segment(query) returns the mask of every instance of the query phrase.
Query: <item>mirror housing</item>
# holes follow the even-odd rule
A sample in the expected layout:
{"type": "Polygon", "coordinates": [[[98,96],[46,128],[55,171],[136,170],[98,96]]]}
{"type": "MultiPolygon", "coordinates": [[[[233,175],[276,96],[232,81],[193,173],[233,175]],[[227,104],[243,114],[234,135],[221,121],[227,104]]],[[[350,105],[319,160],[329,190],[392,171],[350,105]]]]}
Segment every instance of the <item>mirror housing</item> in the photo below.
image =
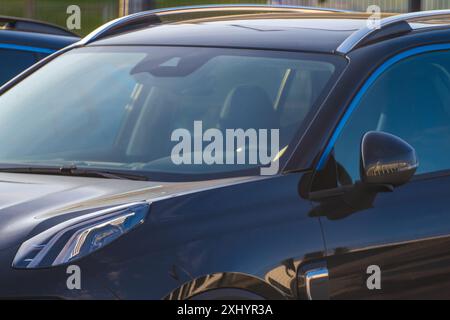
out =
{"type": "Polygon", "coordinates": [[[412,146],[397,136],[387,133],[379,131],[370,131],[363,135],[361,144],[360,165],[361,182],[369,184],[379,184],[390,185],[395,187],[404,184],[409,181],[414,174],[418,166],[418,163],[415,150],[412,146]]]}

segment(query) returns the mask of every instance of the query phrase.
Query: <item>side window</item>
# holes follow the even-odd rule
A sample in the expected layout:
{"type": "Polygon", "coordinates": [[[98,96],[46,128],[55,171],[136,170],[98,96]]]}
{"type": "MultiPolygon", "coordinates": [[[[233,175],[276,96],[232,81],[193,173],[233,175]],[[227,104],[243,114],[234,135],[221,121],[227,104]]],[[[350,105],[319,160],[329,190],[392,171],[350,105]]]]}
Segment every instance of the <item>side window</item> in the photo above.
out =
{"type": "Polygon", "coordinates": [[[5,83],[12,78],[24,70],[32,65],[37,62],[37,58],[33,52],[21,51],[18,50],[0,49],[0,85],[5,83]]]}
{"type": "Polygon", "coordinates": [[[427,173],[450,169],[450,51],[440,51],[417,55],[401,61],[390,67],[375,81],[364,95],[350,117],[335,145],[334,153],[337,163],[346,171],[353,181],[359,180],[359,153],[361,139],[365,132],[373,130],[388,132],[400,137],[413,146],[416,150],[419,161],[419,168],[416,174],[427,173]]]}

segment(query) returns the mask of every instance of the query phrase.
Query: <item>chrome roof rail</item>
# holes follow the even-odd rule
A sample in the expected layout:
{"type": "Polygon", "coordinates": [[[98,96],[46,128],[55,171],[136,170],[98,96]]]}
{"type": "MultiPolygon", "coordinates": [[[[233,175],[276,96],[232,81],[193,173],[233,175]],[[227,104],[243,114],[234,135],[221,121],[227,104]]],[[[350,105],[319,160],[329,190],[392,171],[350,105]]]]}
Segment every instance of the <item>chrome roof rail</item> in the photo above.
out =
{"type": "Polygon", "coordinates": [[[150,25],[157,23],[159,21],[158,17],[161,16],[175,15],[184,13],[195,12],[211,12],[230,11],[234,10],[239,11],[277,11],[281,12],[285,11],[308,10],[320,12],[350,12],[344,10],[303,6],[275,5],[249,4],[228,4],[223,5],[211,5],[185,6],[152,10],[136,13],[113,20],[96,29],[81,40],[80,44],[87,44],[113,34],[120,33],[120,30],[128,31],[133,29],[133,26],[141,26],[145,24],[150,25]]]}
{"type": "Polygon", "coordinates": [[[345,40],[341,44],[337,49],[336,52],[342,54],[347,54],[361,44],[367,39],[378,31],[384,28],[403,22],[408,22],[416,20],[420,20],[433,19],[442,16],[450,16],[450,10],[434,10],[430,11],[425,11],[415,12],[391,16],[380,20],[380,28],[375,28],[368,26],[362,28],[352,34],[345,40]]]}

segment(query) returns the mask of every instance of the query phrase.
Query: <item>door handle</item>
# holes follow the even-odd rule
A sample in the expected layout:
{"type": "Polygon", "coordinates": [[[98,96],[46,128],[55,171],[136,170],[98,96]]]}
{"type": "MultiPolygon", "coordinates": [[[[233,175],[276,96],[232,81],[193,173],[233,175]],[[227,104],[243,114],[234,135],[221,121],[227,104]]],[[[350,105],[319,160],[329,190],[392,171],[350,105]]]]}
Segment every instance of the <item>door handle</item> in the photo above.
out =
{"type": "Polygon", "coordinates": [[[298,291],[300,299],[315,300],[329,300],[329,275],[328,270],[324,262],[315,262],[300,266],[298,274],[298,291]]]}

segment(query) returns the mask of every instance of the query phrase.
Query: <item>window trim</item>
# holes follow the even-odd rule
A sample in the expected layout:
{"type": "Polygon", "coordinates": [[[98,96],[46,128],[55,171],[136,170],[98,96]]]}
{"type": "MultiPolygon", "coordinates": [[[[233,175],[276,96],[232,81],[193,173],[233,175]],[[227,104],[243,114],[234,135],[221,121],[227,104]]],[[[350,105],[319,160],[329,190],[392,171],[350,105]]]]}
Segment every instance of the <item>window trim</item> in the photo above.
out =
{"type": "Polygon", "coordinates": [[[390,58],[386,61],[374,71],[359,90],[352,100],[347,109],[339,121],[336,127],[320,157],[315,169],[319,171],[323,170],[335,144],[348,120],[368,90],[377,79],[389,68],[395,64],[410,57],[434,51],[443,51],[450,50],[450,43],[444,43],[440,44],[426,45],[404,51],[390,58]]]}
{"type": "Polygon", "coordinates": [[[51,54],[57,51],[53,49],[51,49],[31,46],[21,45],[12,44],[4,43],[0,43],[0,49],[12,50],[21,51],[34,52],[36,53],[51,54]]]}

